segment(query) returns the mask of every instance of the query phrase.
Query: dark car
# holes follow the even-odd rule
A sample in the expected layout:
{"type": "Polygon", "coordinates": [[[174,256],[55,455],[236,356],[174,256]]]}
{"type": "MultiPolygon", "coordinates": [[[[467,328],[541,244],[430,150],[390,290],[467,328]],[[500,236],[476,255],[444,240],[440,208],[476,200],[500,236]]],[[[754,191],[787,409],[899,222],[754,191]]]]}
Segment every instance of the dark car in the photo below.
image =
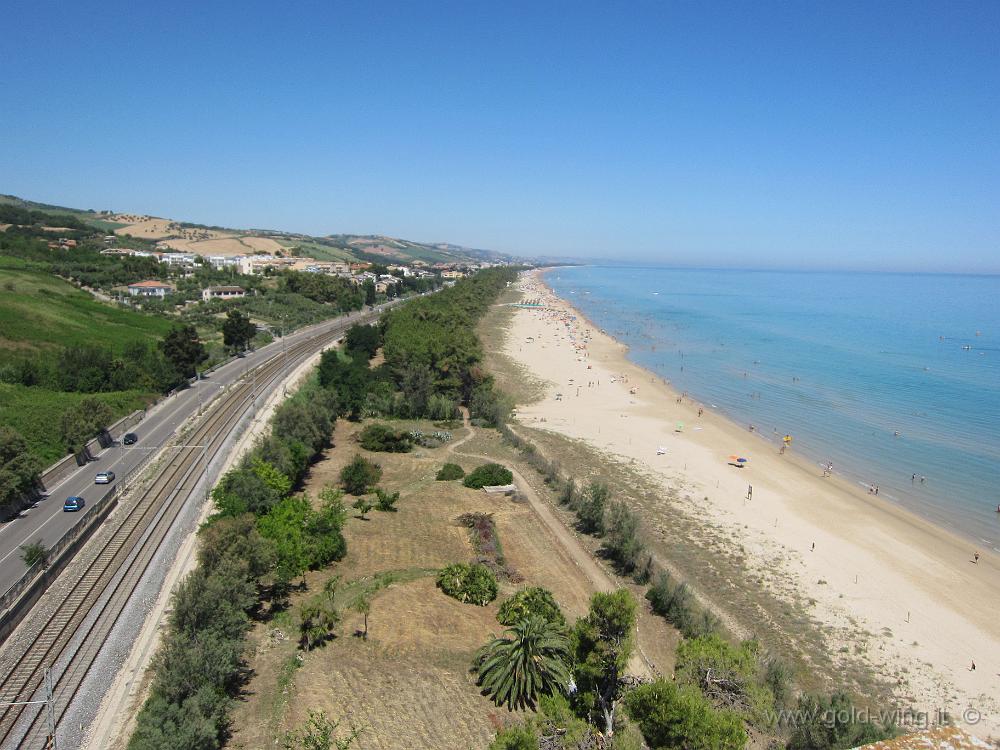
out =
{"type": "Polygon", "coordinates": [[[84,498],[77,496],[70,496],[65,500],[63,508],[64,512],[73,512],[82,510],[85,505],[85,502],[84,498]]]}
{"type": "Polygon", "coordinates": [[[122,439],[123,445],[130,445],[135,444],[138,440],[138,436],[134,433],[129,432],[125,434],[122,439]]]}

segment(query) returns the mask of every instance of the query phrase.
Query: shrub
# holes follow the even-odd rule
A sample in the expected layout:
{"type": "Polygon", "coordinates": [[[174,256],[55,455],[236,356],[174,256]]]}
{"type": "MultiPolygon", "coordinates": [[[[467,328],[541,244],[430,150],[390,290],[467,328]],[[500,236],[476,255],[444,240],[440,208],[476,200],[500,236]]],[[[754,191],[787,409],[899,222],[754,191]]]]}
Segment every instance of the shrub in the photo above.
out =
{"type": "Polygon", "coordinates": [[[367,450],[375,452],[405,453],[412,450],[413,443],[409,433],[399,430],[395,430],[383,424],[374,423],[367,426],[361,431],[359,439],[361,446],[367,450]]]}
{"type": "Polygon", "coordinates": [[[501,730],[490,745],[488,750],[539,750],[539,742],[535,733],[528,727],[522,725],[501,730]]]}
{"type": "Polygon", "coordinates": [[[644,545],[639,536],[640,518],[623,501],[614,501],[611,505],[606,518],[606,536],[605,549],[618,565],[623,573],[631,573],[638,568],[645,549],[644,545]]]}
{"type": "Polygon", "coordinates": [[[663,679],[654,682],[638,686],[625,697],[625,707],[631,718],[637,722],[647,743],[652,750],[683,748],[687,750],[741,750],[748,741],[741,718],[733,712],[715,710],[695,687],[681,686],[663,679]]]}
{"type": "Polygon", "coordinates": [[[605,521],[605,510],[610,493],[607,486],[599,482],[595,481],[588,486],[582,499],[578,504],[577,513],[580,530],[584,533],[602,537],[606,530],[605,521]]]}
{"type": "Polygon", "coordinates": [[[453,563],[442,570],[439,574],[437,580],[437,585],[445,594],[462,602],[476,604],[484,606],[496,598],[498,591],[498,586],[495,576],[485,565],[477,564],[453,563]]]}
{"type": "Polygon", "coordinates": [[[863,713],[855,708],[846,694],[836,693],[829,697],[806,695],[799,698],[796,714],[802,717],[796,725],[786,746],[788,750],[839,750],[858,747],[894,737],[898,733],[893,725],[885,726],[859,718],[863,713]]]}
{"type": "Polygon", "coordinates": [[[382,469],[380,465],[357,454],[341,471],[340,476],[342,485],[345,491],[355,496],[365,494],[382,478],[382,469]]]}
{"type": "Polygon", "coordinates": [[[653,612],[667,620],[685,635],[689,634],[694,623],[695,615],[693,598],[686,584],[675,582],[668,572],[661,572],[654,583],[646,593],[645,598],[650,602],[653,612]]]}
{"type": "Polygon", "coordinates": [[[748,719],[763,726],[773,722],[774,699],[770,691],[764,686],[758,644],[754,641],[744,641],[737,646],[730,643],[717,634],[683,640],[678,647],[675,671],[677,683],[698,687],[705,696],[718,706],[724,706],[741,712],[748,719]]]}
{"type": "Polygon", "coordinates": [[[565,625],[565,619],[552,595],[548,590],[541,587],[529,587],[516,593],[504,601],[500,606],[497,616],[498,623],[507,626],[511,626],[531,616],[539,616],[548,621],[561,626],[565,625]]]}
{"type": "Polygon", "coordinates": [[[478,467],[472,472],[466,476],[463,482],[464,486],[469,488],[480,489],[485,486],[507,485],[513,483],[513,476],[510,470],[496,463],[488,463],[478,467]]]}
{"type": "Polygon", "coordinates": [[[398,510],[395,506],[401,496],[399,491],[391,493],[387,492],[377,487],[376,492],[377,499],[376,506],[377,510],[384,512],[395,512],[398,510]]]}
{"type": "Polygon", "coordinates": [[[463,478],[466,474],[460,465],[452,463],[445,463],[436,475],[436,480],[441,481],[449,481],[463,478]]]}

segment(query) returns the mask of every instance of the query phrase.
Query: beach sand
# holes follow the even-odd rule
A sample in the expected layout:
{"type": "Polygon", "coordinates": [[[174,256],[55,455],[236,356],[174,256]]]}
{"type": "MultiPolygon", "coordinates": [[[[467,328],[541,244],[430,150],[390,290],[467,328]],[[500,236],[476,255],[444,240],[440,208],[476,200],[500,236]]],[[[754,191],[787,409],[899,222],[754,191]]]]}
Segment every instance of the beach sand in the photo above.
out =
{"type": "Polygon", "coordinates": [[[825,625],[830,650],[863,648],[874,669],[887,678],[906,674],[897,696],[905,707],[935,715],[946,710],[956,723],[977,736],[1000,736],[1000,558],[984,552],[977,563],[973,562],[974,545],[835,476],[823,477],[823,468],[796,455],[793,447],[781,456],[778,445],[716,413],[712,409],[678,393],[652,373],[626,360],[626,347],[604,334],[544,285],[538,270],[522,276],[523,299],[539,299],[544,309],[518,309],[508,329],[504,353],[548,384],[543,399],[517,408],[517,422],[578,439],[620,460],[635,461],[666,488],[682,488],[680,503],[693,515],[737,538],[746,556],[748,574],[763,571],[793,588],[801,599],[815,601],[808,614],[825,625]],[[847,633],[869,630],[867,644],[843,642],[847,633]],[[744,469],[731,466],[732,455],[750,459],[744,469]]]}

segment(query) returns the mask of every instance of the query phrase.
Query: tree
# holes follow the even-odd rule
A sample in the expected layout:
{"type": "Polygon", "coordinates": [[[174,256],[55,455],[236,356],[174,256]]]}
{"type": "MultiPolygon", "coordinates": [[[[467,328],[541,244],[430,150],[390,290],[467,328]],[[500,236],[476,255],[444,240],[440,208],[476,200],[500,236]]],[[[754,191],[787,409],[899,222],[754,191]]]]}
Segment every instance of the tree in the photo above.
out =
{"type": "Polygon", "coordinates": [[[40,540],[20,546],[21,553],[21,559],[29,569],[39,562],[44,567],[47,563],[49,551],[45,544],[40,540]]]}
{"type": "Polygon", "coordinates": [[[303,647],[309,650],[323,644],[332,636],[334,628],[339,621],[339,616],[335,609],[328,602],[318,601],[313,601],[302,606],[300,613],[300,641],[303,647]]]}
{"type": "Polygon", "coordinates": [[[382,469],[380,465],[367,459],[360,455],[356,455],[341,471],[340,476],[342,485],[345,491],[353,495],[364,495],[382,478],[382,469]]]}
{"type": "Polygon", "coordinates": [[[87,442],[105,430],[113,418],[113,413],[109,405],[98,398],[91,396],[87,396],[74,406],[66,410],[62,415],[60,424],[63,439],[67,449],[70,453],[79,454],[83,453],[87,442]]]}
{"type": "Polygon", "coordinates": [[[371,306],[375,304],[377,300],[375,285],[370,279],[363,283],[362,287],[365,297],[365,304],[371,306]]]}
{"type": "Polygon", "coordinates": [[[897,732],[894,726],[884,726],[864,719],[845,693],[839,692],[827,697],[812,695],[804,695],[800,698],[794,716],[799,717],[787,744],[787,750],[840,750],[858,747],[894,737],[897,732]]]}
{"type": "Polygon", "coordinates": [[[367,498],[361,497],[354,502],[352,506],[359,511],[359,517],[364,520],[368,520],[367,513],[370,512],[373,506],[372,502],[367,498]]]}
{"type": "Polygon", "coordinates": [[[582,532],[596,536],[602,536],[605,532],[605,509],[610,494],[607,485],[594,480],[587,487],[577,510],[579,525],[582,532]]]}
{"type": "Polygon", "coordinates": [[[539,695],[563,692],[570,683],[569,656],[569,642],[562,628],[539,616],[532,616],[507,629],[505,636],[492,640],[481,649],[477,656],[476,668],[480,687],[498,705],[506,705],[509,710],[534,708],[539,695]]]}
{"type": "Polygon", "coordinates": [[[237,309],[230,309],[222,328],[224,344],[233,351],[244,351],[257,332],[257,327],[249,318],[237,309]]]}
{"type": "Polygon", "coordinates": [[[550,591],[541,587],[529,587],[515,593],[501,604],[497,616],[498,622],[503,625],[511,626],[532,616],[542,617],[544,620],[565,628],[565,618],[554,599],[550,591]]]}
{"type": "Polygon", "coordinates": [[[16,431],[6,426],[0,426],[0,512],[10,513],[18,509],[22,500],[34,490],[40,482],[41,462],[29,452],[27,441],[16,431]]]}
{"type": "Polygon", "coordinates": [[[283,750],[348,750],[360,734],[359,729],[354,729],[345,737],[337,738],[340,722],[329,719],[325,712],[316,712],[309,709],[309,716],[304,726],[297,730],[289,731],[283,739],[283,750]]]}
{"type": "Polygon", "coordinates": [[[401,496],[399,491],[391,493],[386,492],[380,488],[376,488],[377,504],[377,510],[384,512],[395,512],[398,510],[395,506],[401,496]]]}
{"type": "Polygon", "coordinates": [[[374,357],[381,343],[381,335],[378,327],[374,325],[353,324],[348,330],[344,340],[344,348],[351,355],[357,353],[368,359],[374,357]]]}
{"type": "Polygon", "coordinates": [[[371,596],[369,592],[362,592],[352,601],[352,609],[358,613],[363,615],[364,621],[362,636],[363,640],[367,640],[368,634],[368,618],[371,608],[371,596]]]}
{"type": "Polygon", "coordinates": [[[638,723],[646,742],[652,750],[672,750],[677,747],[686,750],[741,750],[748,741],[741,717],[732,711],[717,711],[695,687],[681,686],[661,678],[652,683],[639,685],[625,697],[624,704],[629,716],[638,723]]]}
{"type": "Polygon", "coordinates": [[[208,354],[193,325],[175,325],[166,335],[159,345],[160,349],[164,355],[173,365],[178,372],[186,378],[194,377],[198,366],[208,359],[208,354]]]}
{"type": "Polygon", "coordinates": [[[609,737],[613,736],[615,711],[623,690],[622,677],[634,646],[633,634],[636,620],[636,604],[628,590],[620,589],[612,593],[595,593],[591,599],[588,615],[576,622],[571,635],[575,665],[575,676],[578,687],[575,700],[580,709],[603,720],[604,734],[609,737]]]}
{"type": "Polygon", "coordinates": [[[631,573],[638,567],[641,556],[645,548],[639,536],[640,517],[622,501],[615,501],[610,504],[606,519],[606,533],[605,548],[610,555],[618,564],[623,573],[631,573]]]}

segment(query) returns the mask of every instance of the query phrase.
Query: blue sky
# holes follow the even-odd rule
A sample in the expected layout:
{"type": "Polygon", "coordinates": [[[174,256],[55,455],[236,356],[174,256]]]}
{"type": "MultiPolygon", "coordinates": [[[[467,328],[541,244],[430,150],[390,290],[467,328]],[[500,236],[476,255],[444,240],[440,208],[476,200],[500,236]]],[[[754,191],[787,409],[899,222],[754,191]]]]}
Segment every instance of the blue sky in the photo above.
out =
{"type": "Polygon", "coordinates": [[[203,223],[270,227],[314,233],[381,233],[428,241],[447,241],[523,254],[573,255],[681,265],[975,271],[1000,271],[1000,2],[482,3],[56,3],[3,1],[3,102],[0,106],[0,192],[74,206],[150,213],[203,223]]]}

